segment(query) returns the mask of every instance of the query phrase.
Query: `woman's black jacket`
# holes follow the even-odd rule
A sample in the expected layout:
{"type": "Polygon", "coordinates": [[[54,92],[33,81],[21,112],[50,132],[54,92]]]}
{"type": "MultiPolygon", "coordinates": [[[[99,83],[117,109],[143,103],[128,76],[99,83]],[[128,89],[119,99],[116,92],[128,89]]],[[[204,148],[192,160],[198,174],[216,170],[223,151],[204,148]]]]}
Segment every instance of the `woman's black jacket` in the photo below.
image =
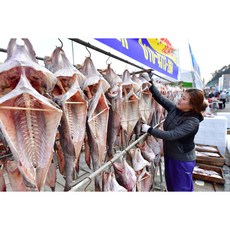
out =
{"type": "Polygon", "coordinates": [[[163,145],[164,155],[168,157],[176,160],[187,161],[191,161],[196,159],[194,138],[199,128],[199,124],[203,119],[202,114],[191,114],[191,112],[185,112],[181,111],[177,108],[175,103],[166,98],[165,96],[161,95],[157,88],[153,84],[150,88],[152,95],[156,101],[164,107],[167,111],[167,116],[164,122],[163,129],[165,130],[161,130],[156,128],[149,128],[147,132],[155,137],[163,139],[163,145]]]}

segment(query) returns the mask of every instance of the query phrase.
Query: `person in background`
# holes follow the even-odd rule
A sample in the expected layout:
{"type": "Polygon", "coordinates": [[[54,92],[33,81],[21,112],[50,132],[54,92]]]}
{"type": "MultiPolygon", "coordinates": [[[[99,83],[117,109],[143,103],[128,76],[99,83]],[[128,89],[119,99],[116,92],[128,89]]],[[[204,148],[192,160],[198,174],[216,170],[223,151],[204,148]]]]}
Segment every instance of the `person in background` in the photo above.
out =
{"type": "Polygon", "coordinates": [[[229,101],[229,91],[226,91],[226,103],[230,102],[229,101]]]}
{"type": "Polygon", "coordinates": [[[147,132],[155,137],[163,139],[164,158],[165,170],[165,178],[168,191],[194,191],[192,175],[196,160],[194,137],[198,131],[200,122],[204,119],[202,114],[206,109],[208,105],[204,100],[204,94],[202,90],[196,89],[187,89],[176,104],[161,94],[152,82],[150,90],[154,99],[166,109],[168,113],[163,126],[163,130],[151,127],[147,124],[142,124],[142,132],[147,132]]]}
{"type": "Polygon", "coordinates": [[[215,97],[214,92],[212,91],[208,94],[208,98],[211,98],[215,97]]]}
{"type": "Polygon", "coordinates": [[[220,91],[220,93],[219,100],[223,102],[222,103],[221,109],[224,109],[225,107],[226,100],[227,96],[225,89],[224,91],[220,91]]]}

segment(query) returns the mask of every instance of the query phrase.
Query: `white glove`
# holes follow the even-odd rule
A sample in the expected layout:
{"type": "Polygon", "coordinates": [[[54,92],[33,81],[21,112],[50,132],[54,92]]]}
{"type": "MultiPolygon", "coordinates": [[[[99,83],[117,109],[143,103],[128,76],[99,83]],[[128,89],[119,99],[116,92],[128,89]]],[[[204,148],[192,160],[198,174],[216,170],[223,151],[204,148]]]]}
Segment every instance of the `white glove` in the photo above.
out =
{"type": "Polygon", "coordinates": [[[146,133],[151,126],[147,125],[148,124],[143,124],[142,127],[142,132],[146,133]]]}

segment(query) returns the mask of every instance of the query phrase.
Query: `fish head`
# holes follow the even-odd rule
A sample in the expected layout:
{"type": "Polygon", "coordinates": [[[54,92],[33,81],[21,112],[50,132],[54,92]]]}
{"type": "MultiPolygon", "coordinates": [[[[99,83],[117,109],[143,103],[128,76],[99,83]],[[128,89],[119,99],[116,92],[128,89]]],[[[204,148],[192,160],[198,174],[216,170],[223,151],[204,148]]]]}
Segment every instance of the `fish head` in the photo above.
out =
{"type": "Polygon", "coordinates": [[[20,79],[21,73],[21,69],[20,67],[16,67],[4,72],[0,73],[0,93],[4,95],[5,94],[9,92],[14,89],[17,85],[20,79]]]}
{"type": "Polygon", "coordinates": [[[100,86],[99,82],[88,86],[84,88],[84,91],[83,91],[86,96],[89,100],[93,98],[93,97],[97,92],[99,88],[99,84],[100,86]]]}
{"type": "Polygon", "coordinates": [[[135,82],[131,79],[131,76],[128,70],[126,70],[123,72],[122,79],[122,97],[124,97],[132,91],[137,93],[140,88],[140,86],[135,82]]]}
{"type": "Polygon", "coordinates": [[[124,173],[125,167],[124,169],[124,164],[119,162],[115,162],[112,164],[115,172],[116,173],[119,175],[122,175],[124,173]]]}
{"type": "Polygon", "coordinates": [[[105,171],[104,173],[103,171],[102,181],[102,185],[103,191],[110,191],[111,179],[111,172],[105,171]]]}
{"type": "Polygon", "coordinates": [[[0,77],[4,84],[0,84],[4,89],[8,89],[13,90],[15,86],[18,82],[18,78],[23,70],[25,70],[25,74],[28,79],[31,83],[31,84],[39,93],[43,94],[47,92],[52,90],[55,84],[55,79],[52,73],[46,68],[42,66],[37,62],[35,53],[33,49],[32,45],[28,39],[22,39],[25,45],[18,45],[16,41],[18,39],[11,39],[8,45],[7,52],[7,58],[4,63],[0,67],[0,77]]]}
{"type": "Polygon", "coordinates": [[[132,156],[132,161],[133,169],[136,171],[138,171],[144,168],[145,167],[150,165],[149,162],[148,162],[143,158],[141,154],[141,150],[138,148],[134,149],[131,149],[130,152],[131,158],[132,156]],[[132,150],[132,153],[131,151],[132,150]]]}
{"type": "Polygon", "coordinates": [[[97,92],[99,88],[100,82],[100,81],[97,83],[89,86],[89,89],[92,95],[95,95],[97,92]]]}
{"type": "Polygon", "coordinates": [[[54,97],[62,95],[66,93],[65,89],[64,89],[60,80],[60,79],[57,78],[56,84],[55,85],[52,91],[51,92],[51,93],[54,97]]]}
{"type": "Polygon", "coordinates": [[[115,85],[107,90],[106,95],[108,95],[108,97],[113,98],[118,98],[116,99],[121,98],[121,87],[119,83],[115,85]]]}
{"type": "Polygon", "coordinates": [[[126,84],[128,85],[123,85],[122,88],[122,95],[123,97],[129,93],[132,89],[132,84],[126,84]]]}
{"type": "Polygon", "coordinates": [[[60,80],[60,81],[62,85],[62,86],[65,90],[67,92],[72,86],[76,81],[76,76],[74,75],[70,77],[65,76],[61,76],[57,78],[60,80]]]}
{"type": "Polygon", "coordinates": [[[91,57],[86,57],[84,61],[84,62],[79,69],[80,72],[87,77],[100,76],[100,77],[102,76],[97,70],[94,65],[92,60],[91,57]]]}

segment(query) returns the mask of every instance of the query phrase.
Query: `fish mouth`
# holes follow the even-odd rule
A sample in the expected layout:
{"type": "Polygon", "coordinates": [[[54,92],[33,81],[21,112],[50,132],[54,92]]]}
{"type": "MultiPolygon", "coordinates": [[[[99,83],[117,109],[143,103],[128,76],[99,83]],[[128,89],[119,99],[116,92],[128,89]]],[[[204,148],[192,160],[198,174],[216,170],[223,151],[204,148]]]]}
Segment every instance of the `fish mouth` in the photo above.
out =
{"type": "Polygon", "coordinates": [[[106,95],[107,94],[110,98],[117,98],[115,97],[119,96],[120,92],[120,90],[115,90],[117,91],[107,91],[106,95]]]}
{"type": "Polygon", "coordinates": [[[114,169],[116,172],[121,174],[124,173],[124,167],[121,163],[117,162],[114,162],[113,165],[114,169]]]}

